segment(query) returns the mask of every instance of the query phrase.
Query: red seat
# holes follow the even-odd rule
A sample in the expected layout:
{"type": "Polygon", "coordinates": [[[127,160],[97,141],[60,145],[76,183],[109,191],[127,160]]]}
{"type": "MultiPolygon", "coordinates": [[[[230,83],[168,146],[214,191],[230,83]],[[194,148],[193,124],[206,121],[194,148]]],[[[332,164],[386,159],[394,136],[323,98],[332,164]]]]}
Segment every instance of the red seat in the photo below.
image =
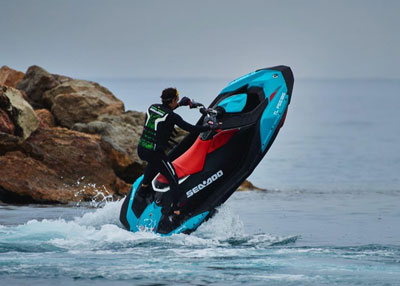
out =
{"type": "MultiPolygon", "coordinates": [[[[222,131],[209,140],[201,140],[200,135],[196,140],[192,146],[172,163],[179,179],[199,172],[203,170],[204,164],[207,154],[211,153],[227,143],[231,138],[237,131],[237,128],[232,130],[222,131]]],[[[164,176],[160,174],[156,179],[161,183],[169,183],[164,176]]]]}

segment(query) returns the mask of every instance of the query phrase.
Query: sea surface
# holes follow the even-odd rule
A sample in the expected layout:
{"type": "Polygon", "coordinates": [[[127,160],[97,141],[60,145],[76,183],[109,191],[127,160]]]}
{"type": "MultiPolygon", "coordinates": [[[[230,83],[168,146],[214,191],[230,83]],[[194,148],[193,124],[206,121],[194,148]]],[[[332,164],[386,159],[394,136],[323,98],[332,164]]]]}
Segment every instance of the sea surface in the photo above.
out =
{"type": "MultiPolygon", "coordinates": [[[[295,80],[293,96],[285,124],[270,150],[248,180],[267,190],[237,192],[221,207],[215,217],[202,225],[193,234],[164,237],[145,232],[133,233],[124,230],[118,219],[121,201],[62,206],[22,206],[0,205],[0,285],[279,285],[400,285],[400,80],[308,80],[295,80]]],[[[158,102],[161,89],[170,86],[178,87],[181,95],[191,97],[207,105],[229,81],[220,79],[92,79],[107,87],[124,102],[127,109],[144,111],[151,103],[158,102]]],[[[196,110],[180,109],[179,114],[194,124],[200,116],[196,110]]]]}

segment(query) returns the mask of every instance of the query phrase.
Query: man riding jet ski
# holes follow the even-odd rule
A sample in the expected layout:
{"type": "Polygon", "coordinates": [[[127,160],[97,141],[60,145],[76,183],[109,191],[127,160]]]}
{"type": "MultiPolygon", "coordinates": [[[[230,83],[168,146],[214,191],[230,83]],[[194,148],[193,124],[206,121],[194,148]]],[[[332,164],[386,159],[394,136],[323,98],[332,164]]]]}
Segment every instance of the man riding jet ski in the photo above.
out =
{"type": "Polygon", "coordinates": [[[179,197],[179,185],[176,171],[165,152],[168,146],[169,141],[175,125],[187,131],[199,134],[200,132],[209,131],[216,128],[218,124],[211,121],[209,125],[199,126],[192,125],[183,120],[179,115],[172,111],[180,106],[192,105],[191,99],[184,97],[179,103],[179,92],[174,88],[168,88],[163,91],[161,96],[162,104],[154,104],[149,107],[147,111],[143,132],[139,141],[138,148],[138,154],[140,158],[148,163],[144,173],[141,185],[140,192],[142,196],[150,195],[154,191],[148,186],[157,173],[161,173],[168,182],[169,186],[169,195],[164,197],[162,213],[169,216],[172,210],[174,214],[179,215],[178,201],[179,197]]]}
{"type": "MultiPolygon", "coordinates": [[[[194,132],[187,135],[168,155],[178,183],[178,192],[174,193],[176,186],[170,183],[171,178],[162,174],[155,175],[150,184],[142,185],[143,176],[139,177],[133,185],[121,208],[120,220],[127,229],[134,232],[144,230],[155,232],[164,235],[170,235],[176,233],[190,233],[215,213],[217,207],[224,203],[240,185],[252,172],[270,148],[285,120],[287,111],[291,98],[294,80],[291,68],[284,66],[279,66],[255,71],[231,82],[215,99],[208,108],[195,103],[203,115],[196,124],[197,128],[204,128],[199,135],[194,132]],[[221,125],[216,124],[221,121],[221,125]]],[[[163,117],[160,111],[159,117],[154,122],[163,117]]]]}

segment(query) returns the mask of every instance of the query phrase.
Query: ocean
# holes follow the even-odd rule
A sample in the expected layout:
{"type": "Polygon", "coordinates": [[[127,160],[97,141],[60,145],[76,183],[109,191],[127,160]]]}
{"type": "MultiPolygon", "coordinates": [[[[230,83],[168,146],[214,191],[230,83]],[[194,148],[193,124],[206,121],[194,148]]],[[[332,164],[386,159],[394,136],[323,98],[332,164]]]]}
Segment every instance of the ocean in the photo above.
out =
{"type": "MultiPolygon", "coordinates": [[[[118,219],[122,201],[63,206],[22,206],[0,205],[0,285],[259,285],[400,285],[400,96],[400,80],[321,80],[301,79],[295,81],[292,99],[285,124],[267,155],[249,178],[252,183],[267,190],[237,192],[220,208],[214,218],[203,224],[194,234],[162,237],[147,232],[133,233],[124,230],[118,219]]],[[[126,109],[144,111],[150,104],[158,101],[162,89],[171,86],[177,87],[181,95],[208,104],[229,81],[220,79],[91,79],[107,87],[125,103],[126,109]]],[[[195,123],[200,115],[195,110],[183,109],[178,111],[188,122],[195,123]]]]}

